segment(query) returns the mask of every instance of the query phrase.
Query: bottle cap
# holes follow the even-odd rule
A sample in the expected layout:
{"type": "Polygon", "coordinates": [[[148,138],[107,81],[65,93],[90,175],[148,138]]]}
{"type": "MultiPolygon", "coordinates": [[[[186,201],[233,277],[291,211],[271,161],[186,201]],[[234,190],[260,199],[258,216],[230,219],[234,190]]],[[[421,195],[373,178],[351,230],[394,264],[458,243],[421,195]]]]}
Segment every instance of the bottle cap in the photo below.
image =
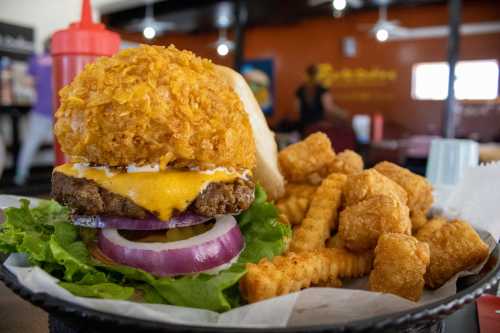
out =
{"type": "Polygon", "coordinates": [[[69,54],[77,54],[101,56],[108,56],[112,55],[118,51],[120,46],[120,38],[118,34],[110,31],[102,24],[93,22],[91,8],[90,0],[83,0],[82,5],[81,18],[80,22],[71,23],[69,27],[65,29],[57,31],[53,34],[51,44],[51,51],[52,55],[69,54]]]}

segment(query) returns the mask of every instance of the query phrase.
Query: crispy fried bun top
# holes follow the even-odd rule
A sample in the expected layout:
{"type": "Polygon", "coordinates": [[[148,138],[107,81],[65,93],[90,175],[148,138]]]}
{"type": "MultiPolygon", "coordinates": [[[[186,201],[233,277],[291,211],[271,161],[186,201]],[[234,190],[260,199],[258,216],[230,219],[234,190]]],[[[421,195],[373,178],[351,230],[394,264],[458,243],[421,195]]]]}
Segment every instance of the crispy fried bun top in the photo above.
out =
{"type": "Polygon", "coordinates": [[[238,96],[209,60],[198,57],[188,51],[180,51],[173,46],[165,47],[144,45],[137,48],[123,50],[114,56],[101,58],[89,65],[67,86],[60,91],[61,106],[56,113],[55,133],[63,151],[74,161],[87,162],[110,166],[139,165],[158,163],[163,167],[170,166],[178,167],[193,166],[202,168],[225,167],[240,169],[253,169],[256,163],[254,139],[247,115],[238,96]]]}

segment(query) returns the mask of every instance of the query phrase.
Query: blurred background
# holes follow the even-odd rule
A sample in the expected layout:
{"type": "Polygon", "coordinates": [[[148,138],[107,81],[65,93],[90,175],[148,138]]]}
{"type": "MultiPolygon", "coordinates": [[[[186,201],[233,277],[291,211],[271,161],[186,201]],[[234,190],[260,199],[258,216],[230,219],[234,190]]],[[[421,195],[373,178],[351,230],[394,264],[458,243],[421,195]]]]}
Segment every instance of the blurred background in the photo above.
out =
{"type": "MultiPolygon", "coordinates": [[[[183,0],[156,1],[92,0],[92,16],[121,37],[121,48],[134,47],[141,43],[164,45],[174,44],[181,49],[188,49],[219,64],[234,67],[244,75],[255,94],[281,147],[285,146],[316,130],[321,130],[329,135],[336,150],[353,149],[361,153],[368,167],[381,160],[390,160],[424,175],[431,139],[438,137],[467,138],[479,142],[480,161],[500,160],[500,101],[499,96],[500,26],[500,3],[495,0],[288,0],[237,0],[233,1],[183,0]]],[[[47,196],[50,191],[50,178],[54,157],[52,126],[52,59],[50,55],[50,38],[53,33],[80,19],[82,4],[81,0],[1,0],[0,5],[0,193],[47,196]]]]}

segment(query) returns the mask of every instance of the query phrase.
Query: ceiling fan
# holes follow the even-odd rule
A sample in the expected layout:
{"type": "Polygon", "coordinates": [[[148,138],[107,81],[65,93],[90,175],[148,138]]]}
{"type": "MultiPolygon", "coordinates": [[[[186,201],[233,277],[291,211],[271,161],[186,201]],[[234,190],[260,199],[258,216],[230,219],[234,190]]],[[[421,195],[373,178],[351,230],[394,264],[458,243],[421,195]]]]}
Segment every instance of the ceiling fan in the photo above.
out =
{"type": "Polygon", "coordinates": [[[368,29],[369,33],[375,37],[379,41],[383,42],[392,37],[405,37],[408,33],[408,29],[400,25],[398,20],[389,20],[387,16],[387,9],[389,0],[377,0],[375,1],[379,8],[379,16],[377,22],[373,25],[360,25],[359,27],[363,30],[368,29]]]}
{"type": "Polygon", "coordinates": [[[363,5],[363,1],[361,0],[344,0],[338,1],[338,4],[339,5],[335,5],[334,2],[337,2],[337,1],[327,0],[308,0],[308,5],[311,7],[322,5],[326,3],[332,3],[335,9],[343,10],[347,6],[357,9],[362,7],[363,5]],[[341,7],[336,8],[336,6],[339,6],[341,7]]]}
{"type": "Polygon", "coordinates": [[[127,31],[138,32],[142,32],[146,39],[152,39],[157,36],[167,31],[173,30],[176,26],[174,22],[160,21],[155,19],[154,14],[154,8],[153,4],[154,0],[147,0],[145,7],[145,18],[138,20],[133,20],[127,27],[127,31]]]}

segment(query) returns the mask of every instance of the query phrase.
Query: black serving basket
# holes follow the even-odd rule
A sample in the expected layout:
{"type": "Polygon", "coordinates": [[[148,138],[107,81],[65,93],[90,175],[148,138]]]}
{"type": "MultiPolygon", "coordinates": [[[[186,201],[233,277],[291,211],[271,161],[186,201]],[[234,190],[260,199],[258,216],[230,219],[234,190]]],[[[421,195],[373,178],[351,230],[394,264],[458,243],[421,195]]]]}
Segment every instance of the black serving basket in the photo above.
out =
{"type": "Polygon", "coordinates": [[[97,311],[59,299],[45,293],[34,293],[22,285],[12,273],[8,271],[4,265],[0,265],[0,279],[12,290],[17,294],[34,305],[42,308],[49,313],[49,325],[51,332],[63,333],[76,332],[80,333],[107,332],[206,332],[232,332],[236,333],[253,332],[393,332],[443,332],[443,326],[442,319],[469,303],[496,286],[500,278],[500,248],[498,244],[493,251],[487,263],[479,274],[460,278],[457,283],[458,292],[454,295],[437,302],[424,305],[414,309],[342,324],[326,325],[312,325],[283,328],[248,328],[210,327],[170,324],[132,318],[97,311]]]}

